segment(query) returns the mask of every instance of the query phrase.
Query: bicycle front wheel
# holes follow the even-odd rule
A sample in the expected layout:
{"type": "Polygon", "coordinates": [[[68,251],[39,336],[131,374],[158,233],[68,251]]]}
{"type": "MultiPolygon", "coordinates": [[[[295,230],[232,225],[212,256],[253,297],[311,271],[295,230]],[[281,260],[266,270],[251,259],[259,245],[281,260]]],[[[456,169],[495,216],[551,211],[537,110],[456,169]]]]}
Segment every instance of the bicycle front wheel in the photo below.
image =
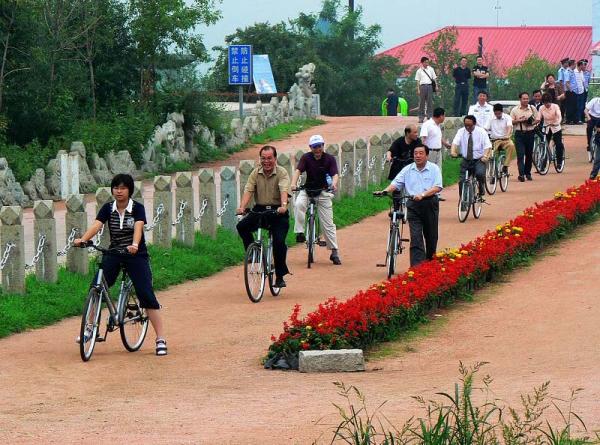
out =
{"type": "Polygon", "coordinates": [[[387,274],[389,280],[394,274],[396,270],[396,263],[398,251],[398,231],[396,227],[391,227],[390,231],[388,243],[387,254],[386,258],[387,274]]]}
{"type": "Polygon", "coordinates": [[[458,203],[458,218],[461,223],[464,223],[466,220],[470,211],[471,203],[471,187],[468,181],[463,180],[461,183],[461,190],[458,203]]]}
{"type": "Polygon", "coordinates": [[[101,307],[102,303],[100,294],[96,288],[91,288],[84,304],[80,330],[79,342],[81,359],[86,362],[91,358],[97,339],[101,315],[101,307]]]}
{"type": "Polygon", "coordinates": [[[244,264],[244,275],[246,288],[248,297],[252,302],[257,303],[261,300],[264,292],[265,284],[265,270],[261,246],[259,243],[254,242],[247,248],[244,264]]]}
{"type": "Polygon", "coordinates": [[[595,147],[594,140],[594,136],[593,134],[591,138],[589,141],[587,154],[588,156],[588,161],[589,163],[593,163],[594,159],[595,147]]]}
{"type": "Polygon", "coordinates": [[[471,191],[471,196],[474,198],[472,204],[473,216],[475,219],[479,219],[481,215],[482,209],[482,201],[480,200],[480,196],[475,193],[475,189],[471,191]]]}
{"type": "Polygon", "coordinates": [[[311,264],[315,262],[315,255],[316,233],[316,222],[314,213],[309,216],[308,224],[307,237],[308,256],[307,263],[307,267],[311,269],[311,264]]]}
{"type": "Polygon", "coordinates": [[[500,187],[502,192],[506,192],[508,187],[508,182],[509,176],[508,172],[504,172],[504,165],[506,158],[505,154],[501,154],[498,158],[497,173],[498,178],[500,182],[500,187]]]}
{"type": "Polygon", "coordinates": [[[121,339],[124,346],[129,352],[134,352],[140,349],[145,339],[148,329],[149,322],[146,309],[142,308],[132,285],[129,285],[125,291],[126,295],[122,300],[122,306],[119,312],[119,323],[121,339]]]}
{"type": "Polygon", "coordinates": [[[496,175],[497,177],[496,171],[497,167],[495,158],[491,158],[488,162],[486,166],[486,171],[485,188],[490,195],[494,195],[497,188],[497,180],[496,175]]]}
{"type": "Polygon", "coordinates": [[[539,152],[538,161],[536,165],[536,169],[540,175],[546,175],[549,170],[549,156],[548,149],[545,143],[541,142],[539,152]]]}

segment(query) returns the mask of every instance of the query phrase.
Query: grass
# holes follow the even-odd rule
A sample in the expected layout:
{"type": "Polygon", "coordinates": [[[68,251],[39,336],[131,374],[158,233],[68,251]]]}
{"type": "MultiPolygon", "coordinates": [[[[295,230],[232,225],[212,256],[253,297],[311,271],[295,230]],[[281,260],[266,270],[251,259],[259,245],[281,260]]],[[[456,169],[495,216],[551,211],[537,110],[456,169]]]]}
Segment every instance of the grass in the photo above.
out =
{"type": "MultiPolygon", "coordinates": [[[[84,276],[73,273],[61,268],[59,272],[58,282],[54,284],[38,281],[32,273],[26,280],[27,292],[25,296],[0,293],[0,338],[29,329],[50,325],[66,317],[79,315],[93,273],[84,276]]],[[[216,274],[224,269],[242,263],[244,254],[243,247],[238,235],[220,227],[215,240],[197,233],[194,248],[186,247],[175,242],[170,250],[149,244],[149,251],[152,259],[153,281],[155,290],[163,290],[170,286],[216,274]]],[[[334,204],[334,219],[338,228],[343,228],[387,209],[389,205],[388,199],[375,199],[372,195],[373,190],[381,187],[371,186],[367,191],[358,191],[354,197],[346,197],[334,204]]],[[[287,240],[289,245],[295,244],[294,230],[290,230],[287,240]]],[[[451,164],[443,170],[456,170],[459,164],[451,164]]],[[[90,270],[95,270],[95,262],[91,259],[90,270]]]]}
{"type": "Polygon", "coordinates": [[[269,142],[287,138],[289,135],[298,133],[315,126],[321,125],[325,123],[323,120],[310,118],[311,119],[302,119],[276,125],[267,129],[261,133],[253,136],[249,139],[251,144],[265,144],[269,142]]]}

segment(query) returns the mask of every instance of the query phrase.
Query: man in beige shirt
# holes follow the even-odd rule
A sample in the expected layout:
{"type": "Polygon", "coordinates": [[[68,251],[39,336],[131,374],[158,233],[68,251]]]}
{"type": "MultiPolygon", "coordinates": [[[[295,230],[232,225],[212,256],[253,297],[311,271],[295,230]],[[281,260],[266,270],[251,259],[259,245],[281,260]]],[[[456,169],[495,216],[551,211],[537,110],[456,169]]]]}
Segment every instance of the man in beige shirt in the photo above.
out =
{"type": "Polygon", "coordinates": [[[263,216],[254,213],[250,213],[238,223],[237,228],[239,234],[243,241],[245,250],[254,240],[253,234],[258,228],[261,220],[269,226],[273,237],[273,253],[276,279],[275,287],[281,288],[287,286],[283,278],[289,271],[286,264],[287,247],[285,241],[289,228],[288,202],[290,187],[290,178],[285,168],[277,165],[277,152],[275,147],[267,145],[261,148],[259,153],[260,159],[260,166],[254,169],[250,174],[242,196],[240,206],[235,213],[242,215],[253,197],[256,203],[252,210],[255,212],[274,211],[263,216]]]}
{"type": "Polygon", "coordinates": [[[534,106],[529,105],[529,95],[526,91],[519,94],[520,104],[512,109],[510,115],[513,125],[515,137],[515,143],[517,154],[518,178],[520,182],[528,181],[532,180],[531,172],[534,143],[534,133],[535,127],[539,121],[538,113],[534,106]]]}

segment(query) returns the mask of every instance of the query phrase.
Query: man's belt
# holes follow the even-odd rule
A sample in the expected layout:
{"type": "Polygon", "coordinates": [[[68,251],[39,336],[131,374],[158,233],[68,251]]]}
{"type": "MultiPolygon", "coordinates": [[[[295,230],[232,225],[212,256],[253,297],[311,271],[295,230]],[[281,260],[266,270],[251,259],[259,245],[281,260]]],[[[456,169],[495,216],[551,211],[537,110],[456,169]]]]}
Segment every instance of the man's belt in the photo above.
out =
{"type": "Polygon", "coordinates": [[[440,148],[429,148],[429,151],[439,151],[442,149],[440,148]]]}

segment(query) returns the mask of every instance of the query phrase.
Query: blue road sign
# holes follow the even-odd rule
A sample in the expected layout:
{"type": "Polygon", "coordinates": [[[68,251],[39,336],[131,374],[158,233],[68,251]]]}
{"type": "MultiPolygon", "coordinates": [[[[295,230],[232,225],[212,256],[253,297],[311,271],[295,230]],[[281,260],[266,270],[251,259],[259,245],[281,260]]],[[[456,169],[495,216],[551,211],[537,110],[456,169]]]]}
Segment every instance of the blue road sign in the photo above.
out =
{"type": "Polygon", "coordinates": [[[252,47],[251,45],[232,45],[228,47],[229,75],[229,85],[248,85],[253,82],[252,47]]]}

